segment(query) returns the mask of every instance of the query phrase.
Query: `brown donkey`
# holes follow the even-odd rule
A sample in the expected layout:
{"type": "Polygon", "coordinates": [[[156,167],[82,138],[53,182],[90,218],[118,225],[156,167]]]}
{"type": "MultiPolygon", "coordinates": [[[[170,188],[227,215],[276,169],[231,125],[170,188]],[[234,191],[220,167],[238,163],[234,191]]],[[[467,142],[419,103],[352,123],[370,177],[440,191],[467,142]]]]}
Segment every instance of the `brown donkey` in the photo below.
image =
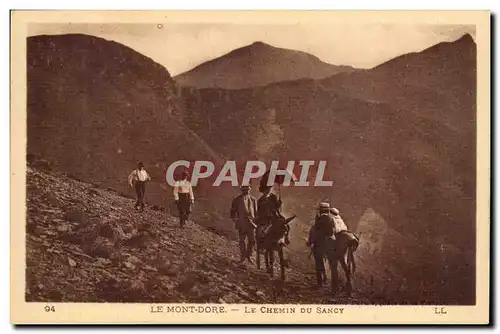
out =
{"type": "Polygon", "coordinates": [[[352,286],[351,279],[356,269],[356,265],[354,255],[354,253],[359,244],[359,239],[350,232],[348,231],[342,231],[335,236],[335,239],[329,239],[325,245],[325,256],[328,261],[331,273],[331,285],[332,293],[337,293],[339,282],[337,263],[340,262],[342,268],[345,274],[346,280],[346,289],[349,294],[352,290],[352,286]]]}
{"type": "Polygon", "coordinates": [[[289,223],[297,217],[295,215],[289,218],[276,218],[270,226],[266,227],[263,231],[259,232],[259,228],[256,230],[257,268],[260,269],[260,261],[261,251],[264,250],[264,256],[267,270],[272,278],[274,274],[273,264],[274,266],[274,252],[277,252],[280,260],[281,280],[285,281],[285,267],[286,267],[283,250],[285,246],[285,241],[289,232],[289,223]]]}

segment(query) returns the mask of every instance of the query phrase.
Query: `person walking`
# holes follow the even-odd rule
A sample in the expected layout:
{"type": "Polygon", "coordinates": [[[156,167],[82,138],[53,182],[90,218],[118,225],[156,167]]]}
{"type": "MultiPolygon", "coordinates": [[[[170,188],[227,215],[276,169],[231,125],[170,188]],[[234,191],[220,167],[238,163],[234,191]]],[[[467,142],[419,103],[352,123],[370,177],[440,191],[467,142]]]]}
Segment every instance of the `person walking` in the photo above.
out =
{"type": "Polygon", "coordinates": [[[139,162],[136,169],[131,172],[128,177],[128,181],[131,188],[135,188],[137,200],[136,199],[135,207],[136,211],[139,207],[141,212],[143,212],[145,204],[144,203],[145,192],[146,182],[151,180],[150,176],[144,168],[143,162],[139,162]]]}
{"type": "Polygon", "coordinates": [[[315,267],[317,282],[318,286],[321,286],[327,282],[327,278],[325,266],[325,258],[321,248],[320,247],[320,243],[315,242],[315,234],[316,230],[314,224],[309,231],[309,236],[306,245],[311,248],[310,256],[312,255],[314,259],[314,263],[315,267]]]}
{"type": "Polygon", "coordinates": [[[306,245],[312,248],[315,261],[316,275],[318,287],[324,284],[326,276],[324,262],[326,242],[326,238],[330,238],[334,236],[334,226],[335,224],[333,216],[331,213],[330,203],[323,202],[319,204],[318,210],[318,214],[315,219],[315,223],[310,230],[308,240],[306,245]]]}
{"type": "Polygon", "coordinates": [[[189,218],[191,211],[192,204],[194,204],[194,196],[191,183],[188,180],[189,174],[186,170],[182,174],[182,179],[175,182],[173,192],[175,202],[177,206],[179,212],[179,216],[180,226],[184,227],[186,222],[189,218]]]}
{"type": "Polygon", "coordinates": [[[256,226],[254,222],[256,218],[257,210],[257,202],[256,198],[250,195],[251,187],[244,185],[240,187],[241,193],[240,195],[233,199],[231,204],[230,215],[238,232],[239,237],[240,259],[240,263],[243,263],[247,259],[249,263],[253,263],[251,258],[255,244],[255,228],[256,226]]]}

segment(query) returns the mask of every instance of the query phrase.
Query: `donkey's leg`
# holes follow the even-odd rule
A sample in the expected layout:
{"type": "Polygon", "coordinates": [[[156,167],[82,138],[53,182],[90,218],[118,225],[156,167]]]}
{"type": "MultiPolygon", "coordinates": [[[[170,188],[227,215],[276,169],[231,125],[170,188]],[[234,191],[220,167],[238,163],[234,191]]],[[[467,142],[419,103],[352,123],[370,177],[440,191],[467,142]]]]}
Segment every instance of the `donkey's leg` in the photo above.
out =
{"type": "Polygon", "coordinates": [[[260,269],[260,261],[261,257],[260,250],[257,246],[256,253],[256,263],[257,269],[260,269]]]}
{"type": "Polygon", "coordinates": [[[279,245],[278,252],[280,262],[281,278],[281,279],[284,283],[285,279],[285,262],[284,258],[283,247],[279,245]]]}
{"type": "Polygon", "coordinates": [[[270,271],[270,264],[269,255],[269,251],[266,247],[264,250],[264,257],[266,265],[266,269],[269,274],[270,271]]]}
{"type": "Polygon", "coordinates": [[[274,249],[270,249],[269,251],[268,249],[269,263],[269,272],[271,277],[275,276],[274,275],[274,249]]]}
{"type": "Polygon", "coordinates": [[[260,269],[260,261],[261,257],[260,250],[259,241],[256,237],[257,241],[256,239],[256,263],[257,269],[260,269]]]}
{"type": "Polygon", "coordinates": [[[350,269],[347,262],[347,258],[348,254],[347,251],[346,251],[340,260],[341,265],[345,274],[346,280],[346,284],[345,289],[346,287],[346,292],[350,293],[352,290],[351,280],[351,276],[350,269]]]}

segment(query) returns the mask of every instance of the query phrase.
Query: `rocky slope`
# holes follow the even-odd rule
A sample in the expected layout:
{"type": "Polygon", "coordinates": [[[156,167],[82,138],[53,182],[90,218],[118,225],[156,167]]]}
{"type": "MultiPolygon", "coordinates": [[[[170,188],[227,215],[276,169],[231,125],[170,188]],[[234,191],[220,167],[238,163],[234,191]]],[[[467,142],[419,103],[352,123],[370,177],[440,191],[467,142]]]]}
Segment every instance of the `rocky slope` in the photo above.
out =
{"type": "Polygon", "coordinates": [[[222,56],[201,64],[190,70],[174,77],[178,85],[200,88],[214,88],[237,89],[261,86],[276,82],[294,80],[305,78],[321,79],[338,73],[356,71],[350,66],[337,66],[326,63],[314,56],[304,52],[275,47],[262,42],[256,42],[250,45],[236,49],[222,56]]]}
{"type": "MultiPolygon", "coordinates": [[[[27,172],[26,297],[26,301],[79,302],[111,302],[272,303],[356,303],[387,302],[374,296],[372,300],[364,297],[361,290],[348,297],[344,293],[330,298],[327,289],[314,290],[311,263],[302,265],[307,269],[291,264],[287,270],[287,281],[284,285],[272,279],[262,270],[258,271],[254,265],[238,265],[238,248],[236,243],[213,233],[190,221],[184,229],[179,229],[177,219],[153,207],[140,214],[133,209],[133,200],[90,184],[81,182],[57,173],[46,171],[46,165],[38,163],[29,166],[27,172]]],[[[292,255],[288,252],[290,262],[294,261],[292,255]]]]}
{"type": "MultiPolygon", "coordinates": [[[[143,55],[121,44],[92,36],[76,34],[30,37],[27,41],[27,123],[27,150],[29,155],[41,157],[49,162],[54,170],[65,172],[79,179],[94,182],[104,188],[110,188],[133,197],[133,191],[128,187],[127,177],[141,159],[153,180],[148,186],[148,200],[150,204],[168,208],[173,199],[172,190],[165,187],[165,167],[178,160],[208,160],[216,162],[221,158],[201,138],[182,122],[182,108],[175,83],[165,68],[143,55]]],[[[226,205],[235,193],[230,187],[211,199],[210,203],[205,200],[213,189],[201,182],[196,189],[197,205],[203,209],[196,220],[209,226],[214,220],[218,220],[217,226],[212,226],[223,233],[232,233],[227,217],[226,205]]]]}

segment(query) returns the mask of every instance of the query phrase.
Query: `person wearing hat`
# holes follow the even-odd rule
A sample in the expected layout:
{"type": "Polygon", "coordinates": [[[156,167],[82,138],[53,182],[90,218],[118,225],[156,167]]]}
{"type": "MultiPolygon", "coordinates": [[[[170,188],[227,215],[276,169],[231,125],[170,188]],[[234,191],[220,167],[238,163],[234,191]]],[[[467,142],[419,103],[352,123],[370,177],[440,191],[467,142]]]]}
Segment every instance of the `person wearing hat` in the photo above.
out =
{"type": "Polygon", "coordinates": [[[273,186],[262,185],[262,183],[259,187],[259,189],[262,194],[259,198],[257,202],[257,234],[256,232],[257,242],[258,242],[266,235],[273,222],[277,221],[281,218],[283,220],[280,210],[282,203],[278,198],[272,191],[273,186]]]}
{"type": "Polygon", "coordinates": [[[186,170],[182,174],[182,179],[175,182],[173,192],[174,199],[177,206],[179,212],[179,216],[180,226],[183,227],[188,219],[191,212],[191,207],[194,202],[194,196],[191,183],[188,180],[189,174],[186,170]]]}
{"type": "Polygon", "coordinates": [[[257,216],[259,220],[259,225],[267,225],[271,223],[274,218],[279,218],[281,215],[280,210],[282,203],[278,198],[272,191],[272,186],[260,186],[259,189],[263,195],[257,201],[258,209],[257,216]]]}
{"type": "Polygon", "coordinates": [[[249,263],[253,263],[251,258],[255,244],[255,228],[256,226],[254,222],[256,218],[257,210],[257,199],[250,194],[252,188],[248,185],[242,185],[240,188],[241,194],[236,197],[232,200],[230,212],[231,219],[232,219],[238,232],[240,253],[240,262],[242,263],[247,259],[249,263]]]}
{"type": "Polygon", "coordinates": [[[137,168],[130,173],[128,177],[128,181],[131,188],[135,188],[137,199],[135,205],[136,211],[140,207],[142,213],[144,206],[145,186],[147,181],[151,180],[150,176],[146,171],[142,162],[139,162],[137,168]]]}
{"type": "Polygon", "coordinates": [[[310,256],[313,256],[314,260],[316,275],[318,286],[321,286],[327,282],[327,278],[325,266],[325,258],[319,246],[321,244],[315,242],[315,237],[316,237],[315,233],[316,229],[314,224],[309,231],[309,236],[306,245],[311,248],[310,256]]]}
{"type": "Polygon", "coordinates": [[[315,223],[311,228],[309,234],[309,238],[306,245],[312,248],[315,261],[316,276],[318,285],[322,286],[326,279],[326,276],[324,262],[325,240],[334,236],[334,226],[335,224],[333,216],[331,214],[331,209],[329,203],[321,202],[318,207],[318,214],[315,219],[315,223]]]}
{"type": "Polygon", "coordinates": [[[354,250],[356,250],[359,244],[359,237],[356,235],[351,231],[349,229],[347,225],[342,218],[338,209],[334,208],[333,207],[330,211],[330,212],[334,220],[334,236],[338,234],[339,233],[345,233],[348,238],[349,242],[353,247],[354,250]]]}

